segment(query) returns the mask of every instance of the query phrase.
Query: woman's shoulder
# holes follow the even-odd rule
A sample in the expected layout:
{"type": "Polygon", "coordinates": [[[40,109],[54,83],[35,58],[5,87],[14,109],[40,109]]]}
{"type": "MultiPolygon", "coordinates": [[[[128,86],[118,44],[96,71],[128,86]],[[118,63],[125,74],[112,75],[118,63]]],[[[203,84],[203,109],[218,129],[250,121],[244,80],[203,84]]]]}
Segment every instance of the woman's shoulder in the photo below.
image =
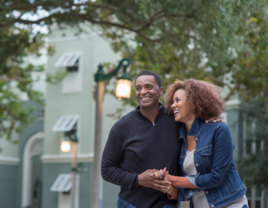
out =
{"type": "Polygon", "coordinates": [[[204,123],[204,128],[208,130],[214,130],[216,132],[230,132],[229,127],[228,128],[227,124],[220,122],[215,122],[217,123],[211,122],[209,123],[204,123]]]}

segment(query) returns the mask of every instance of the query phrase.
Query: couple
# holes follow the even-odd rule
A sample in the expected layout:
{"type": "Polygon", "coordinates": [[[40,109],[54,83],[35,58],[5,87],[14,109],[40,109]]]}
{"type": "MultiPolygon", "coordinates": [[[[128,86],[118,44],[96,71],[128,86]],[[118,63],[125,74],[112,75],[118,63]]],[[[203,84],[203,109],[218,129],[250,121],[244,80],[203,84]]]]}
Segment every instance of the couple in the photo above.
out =
{"type": "Polygon", "coordinates": [[[121,118],[112,128],[103,153],[101,170],[103,179],[121,187],[117,204],[117,208],[173,208],[178,207],[181,200],[190,200],[191,207],[198,208],[212,208],[225,207],[232,208],[236,207],[243,208],[247,207],[246,190],[235,168],[232,157],[234,148],[230,132],[226,124],[209,122],[220,115],[224,108],[224,102],[219,94],[220,88],[207,82],[190,79],[183,82],[175,81],[168,89],[165,96],[166,108],[158,101],[163,92],[160,77],[154,72],[146,70],[138,74],[135,80],[135,88],[136,98],[140,105],[133,111],[121,118]]]}

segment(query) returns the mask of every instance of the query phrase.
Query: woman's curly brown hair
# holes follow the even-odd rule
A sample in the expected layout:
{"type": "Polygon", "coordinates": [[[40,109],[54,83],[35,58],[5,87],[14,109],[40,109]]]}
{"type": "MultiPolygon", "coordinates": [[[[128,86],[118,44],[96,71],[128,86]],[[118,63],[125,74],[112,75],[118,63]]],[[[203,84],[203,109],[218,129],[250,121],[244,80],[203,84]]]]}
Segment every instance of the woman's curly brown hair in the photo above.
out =
{"type": "Polygon", "coordinates": [[[222,89],[216,85],[203,81],[193,79],[189,79],[184,81],[185,82],[176,80],[173,84],[169,85],[165,95],[165,101],[166,111],[168,114],[173,113],[171,106],[173,103],[173,96],[176,91],[183,88],[186,92],[187,99],[189,102],[189,107],[191,112],[193,112],[196,117],[205,120],[210,118],[217,117],[224,111],[224,101],[221,96],[220,93],[222,89]]]}

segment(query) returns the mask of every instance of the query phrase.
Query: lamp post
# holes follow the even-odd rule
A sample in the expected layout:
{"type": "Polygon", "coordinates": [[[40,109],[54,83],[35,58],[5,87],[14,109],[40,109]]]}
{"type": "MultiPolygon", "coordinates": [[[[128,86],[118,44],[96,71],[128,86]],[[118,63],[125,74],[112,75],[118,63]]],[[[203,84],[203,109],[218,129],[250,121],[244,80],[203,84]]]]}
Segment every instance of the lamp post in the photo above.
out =
{"type": "Polygon", "coordinates": [[[95,82],[97,83],[96,92],[96,106],[95,129],[95,147],[94,158],[95,156],[94,165],[94,176],[93,199],[93,208],[102,208],[102,181],[100,169],[101,169],[101,164],[102,142],[102,130],[103,108],[103,98],[105,85],[104,81],[110,79],[118,74],[119,70],[123,67],[123,74],[118,78],[116,90],[116,95],[119,100],[130,98],[131,83],[131,79],[129,75],[128,75],[126,71],[128,66],[130,65],[130,61],[127,59],[122,59],[119,63],[117,67],[111,72],[107,74],[104,74],[103,67],[101,64],[98,66],[98,70],[95,76],[95,82]]]}
{"type": "Polygon", "coordinates": [[[75,208],[75,195],[76,189],[75,191],[76,185],[76,181],[77,163],[77,144],[78,140],[76,134],[76,130],[70,130],[72,131],[68,131],[64,132],[65,136],[63,140],[62,142],[61,140],[61,151],[64,152],[70,152],[71,146],[71,141],[72,143],[72,164],[71,168],[72,174],[72,180],[71,199],[71,208],[75,208]]]}

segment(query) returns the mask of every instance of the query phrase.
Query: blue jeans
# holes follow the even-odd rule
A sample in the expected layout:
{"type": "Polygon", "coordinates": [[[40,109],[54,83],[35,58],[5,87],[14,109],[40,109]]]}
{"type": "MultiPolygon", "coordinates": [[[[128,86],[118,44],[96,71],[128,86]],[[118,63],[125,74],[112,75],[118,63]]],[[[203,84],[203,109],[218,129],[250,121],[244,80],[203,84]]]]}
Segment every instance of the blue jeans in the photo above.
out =
{"type": "MultiPolygon", "coordinates": [[[[133,205],[120,198],[118,198],[117,203],[117,208],[138,208],[133,205]]],[[[165,205],[160,208],[176,208],[176,206],[174,205],[165,205]]]]}

